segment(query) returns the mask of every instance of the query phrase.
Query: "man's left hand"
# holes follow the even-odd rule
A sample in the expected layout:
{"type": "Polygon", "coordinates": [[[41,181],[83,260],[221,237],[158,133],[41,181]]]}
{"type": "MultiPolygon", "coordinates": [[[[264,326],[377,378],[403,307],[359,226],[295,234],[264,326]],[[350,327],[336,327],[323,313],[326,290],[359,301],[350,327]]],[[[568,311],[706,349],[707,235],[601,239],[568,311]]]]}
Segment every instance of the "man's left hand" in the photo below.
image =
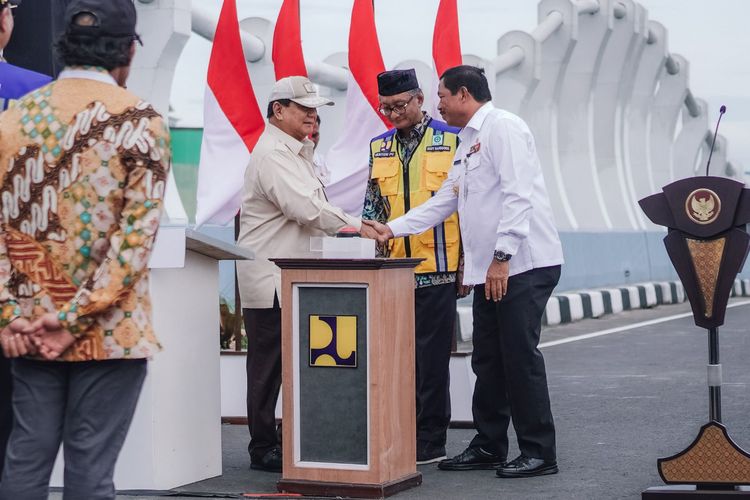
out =
{"type": "Polygon", "coordinates": [[[500,301],[507,293],[509,270],[509,261],[501,262],[493,259],[488,270],[485,283],[485,291],[486,301],[491,299],[496,302],[500,301]]]}

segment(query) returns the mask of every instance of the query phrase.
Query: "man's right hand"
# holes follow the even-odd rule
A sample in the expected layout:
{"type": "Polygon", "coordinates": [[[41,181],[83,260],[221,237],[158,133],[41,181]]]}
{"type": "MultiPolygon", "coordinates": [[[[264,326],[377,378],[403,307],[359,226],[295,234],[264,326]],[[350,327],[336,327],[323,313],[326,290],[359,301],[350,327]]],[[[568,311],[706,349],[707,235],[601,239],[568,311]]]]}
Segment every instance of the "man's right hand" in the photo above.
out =
{"type": "Polygon", "coordinates": [[[33,331],[32,337],[40,355],[47,360],[52,360],[56,359],[60,356],[74,343],[76,339],[67,329],[63,328],[57,316],[57,313],[46,313],[31,324],[29,329],[33,331]]]}
{"type": "Polygon", "coordinates": [[[360,230],[360,236],[364,238],[378,240],[379,234],[375,228],[371,225],[365,222],[371,222],[363,220],[360,230]]]}
{"type": "Polygon", "coordinates": [[[37,353],[37,349],[31,338],[27,333],[31,324],[24,318],[17,318],[0,331],[0,344],[6,358],[14,358],[29,355],[33,355],[37,353]]]}
{"type": "Polygon", "coordinates": [[[391,231],[390,227],[386,225],[373,220],[362,220],[362,227],[364,228],[368,226],[375,231],[375,236],[371,239],[376,239],[379,245],[385,245],[390,239],[394,238],[393,232],[391,231]]]}

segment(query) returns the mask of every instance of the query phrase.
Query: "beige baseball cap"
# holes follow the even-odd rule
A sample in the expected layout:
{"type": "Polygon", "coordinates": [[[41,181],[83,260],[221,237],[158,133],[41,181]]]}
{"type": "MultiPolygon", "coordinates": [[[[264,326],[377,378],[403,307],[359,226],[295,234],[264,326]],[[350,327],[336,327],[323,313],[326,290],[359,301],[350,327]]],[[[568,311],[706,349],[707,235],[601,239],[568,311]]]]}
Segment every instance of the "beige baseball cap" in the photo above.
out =
{"type": "Polygon", "coordinates": [[[334,102],[319,95],[317,88],[308,78],[301,76],[291,76],[280,79],[273,86],[269,99],[269,103],[275,101],[282,99],[288,99],[302,106],[310,108],[317,108],[326,105],[334,105],[334,102]]]}

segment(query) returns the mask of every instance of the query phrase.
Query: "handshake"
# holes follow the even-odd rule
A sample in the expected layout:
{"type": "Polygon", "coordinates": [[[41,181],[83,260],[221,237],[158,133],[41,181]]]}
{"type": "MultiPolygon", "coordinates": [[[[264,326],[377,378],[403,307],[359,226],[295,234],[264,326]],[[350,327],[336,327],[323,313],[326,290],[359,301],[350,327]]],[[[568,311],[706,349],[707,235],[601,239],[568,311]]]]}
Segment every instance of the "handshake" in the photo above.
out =
{"type": "Polygon", "coordinates": [[[56,313],[47,313],[32,322],[22,317],[15,319],[0,331],[0,341],[5,357],[10,358],[25,356],[39,356],[50,361],[56,359],[76,341],[75,337],[66,329],[62,327],[56,313]]]}
{"type": "Polygon", "coordinates": [[[379,246],[385,245],[390,239],[395,238],[390,228],[386,225],[373,220],[364,220],[363,218],[360,231],[360,235],[365,238],[377,240],[379,246]]]}

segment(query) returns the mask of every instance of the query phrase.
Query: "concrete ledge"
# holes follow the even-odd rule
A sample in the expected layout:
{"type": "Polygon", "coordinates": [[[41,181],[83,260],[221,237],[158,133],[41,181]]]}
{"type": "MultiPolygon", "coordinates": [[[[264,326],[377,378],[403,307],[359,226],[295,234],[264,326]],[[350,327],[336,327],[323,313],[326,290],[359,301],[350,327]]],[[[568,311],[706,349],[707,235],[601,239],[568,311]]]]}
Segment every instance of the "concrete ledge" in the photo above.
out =
{"type": "MultiPolygon", "coordinates": [[[[677,281],[643,283],[618,287],[555,293],[548,301],[543,318],[543,325],[556,325],[580,320],[586,318],[596,318],[609,314],[635,309],[645,309],[659,305],[685,302],[686,297],[682,283],[677,281]]],[[[472,339],[472,314],[470,305],[458,305],[458,321],[459,337],[463,342],[472,339]]],[[[736,279],[731,293],[731,297],[750,296],[750,279],[736,279]]]]}

